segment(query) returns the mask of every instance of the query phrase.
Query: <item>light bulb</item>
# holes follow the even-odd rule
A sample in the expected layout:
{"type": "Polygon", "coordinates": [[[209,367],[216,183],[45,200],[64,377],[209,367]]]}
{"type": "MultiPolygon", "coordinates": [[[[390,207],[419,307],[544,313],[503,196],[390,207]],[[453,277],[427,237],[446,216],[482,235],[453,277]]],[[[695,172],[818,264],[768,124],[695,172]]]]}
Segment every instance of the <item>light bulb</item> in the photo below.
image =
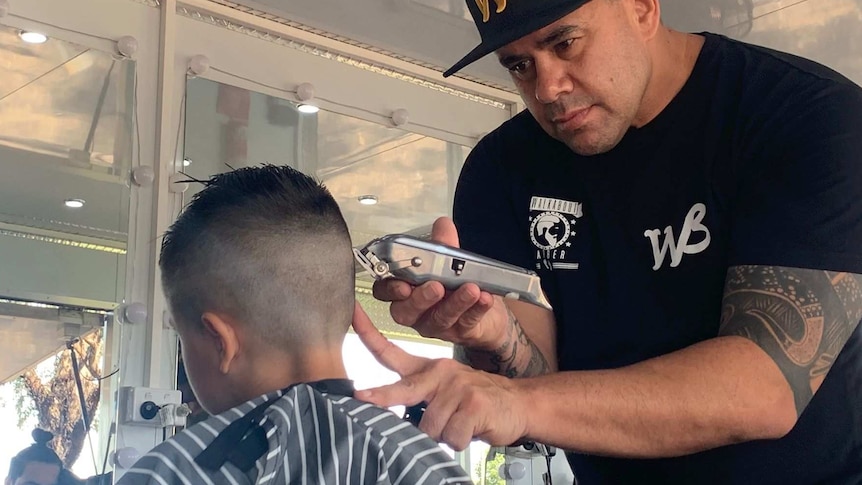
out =
{"type": "Polygon", "coordinates": [[[310,83],[303,83],[297,86],[296,91],[297,98],[301,101],[308,101],[315,97],[315,90],[314,86],[310,83]]]}
{"type": "Polygon", "coordinates": [[[142,187],[147,187],[153,184],[155,176],[153,168],[149,166],[140,166],[132,169],[132,180],[135,185],[142,187]]]}
{"type": "Polygon", "coordinates": [[[313,114],[318,112],[319,111],[319,107],[309,104],[300,104],[297,106],[297,110],[302,113],[307,114],[313,114]]]}
{"type": "Polygon", "coordinates": [[[122,306],[123,323],[140,324],[146,323],[148,315],[147,307],[143,303],[137,302],[133,302],[122,306]]]}
{"type": "Polygon", "coordinates": [[[41,33],[24,31],[19,34],[20,38],[25,42],[33,44],[40,44],[45,43],[48,39],[46,35],[41,33]]]}
{"type": "Polygon", "coordinates": [[[515,463],[503,464],[498,468],[498,472],[499,476],[504,478],[508,480],[510,479],[517,480],[526,477],[526,468],[524,464],[520,462],[513,462],[515,463]]]}
{"type": "Polygon", "coordinates": [[[141,456],[139,451],[133,447],[125,447],[116,450],[113,454],[115,464],[121,468],[126,469],[130,468],[141,456]]]}
{"type": "Polygon", "coordinates": [[[363,195],[358,197],[358,200],[360,204],[367,205],[376,205],[379,201],[377,196],[373,195],[363,195]]]}
{"type": "Polygon", "coordinates": [[[409,112],[405,109],[396,109],[391,115],[391,120],[395,126],[402,126],[408,123],[409,119],[409,112]]]}
{"type": "Polygon", "coordinates": [[[82,199],[67,199],[64,201],[64,205],[69,208],[78,209],[76,208],[81,208],[85,205],[85,201],[82,199]]]}
{"type": "Polygon", "coordinates": [[[201,55],[195,55],[189,60],[188,69],[192,75],[197,76],[204,74],[210,67],[210,61],[207,56],[201,55]]]}
{"type": "Polygon", "coordinates": [[[184,193],[189,189],[188,177],[180,173],[174,173],[169,178],[169,191],[173,193],[184,193]]]}
{"type": "Polygon", "coordinates": [[[123,56],[127,58],[132,58],[138,50],[138,42],[136,38],[132,36],[123,36],[117,40],[117,48],[119,53],[123,56]]]}

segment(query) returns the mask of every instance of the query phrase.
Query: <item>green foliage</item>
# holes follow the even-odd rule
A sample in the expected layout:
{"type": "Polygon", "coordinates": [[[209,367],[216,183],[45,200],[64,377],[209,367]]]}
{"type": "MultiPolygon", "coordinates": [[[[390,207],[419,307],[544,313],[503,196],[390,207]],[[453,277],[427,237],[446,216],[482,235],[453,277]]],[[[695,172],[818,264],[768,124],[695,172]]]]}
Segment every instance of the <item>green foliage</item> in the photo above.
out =
{"type": "Polygon", "coordinates": [[[18,417],[17,426],[20,429],[24,429],[26,423],[37,416],[37,410],[35,404],[26,389],[23,379],[18,378],[13,381],[14,394],[16,399],[16,412],[18,417]]]}
{"type": "Polygon", "coordinates": [[[478,485],[506,485],[506,480],[499,475],[499,467],[505,463],[505,455],[502,453],[498,453],[489,461],[483,460],[476,464],[474,476],[478,476],[479,478],[478,485]]]}

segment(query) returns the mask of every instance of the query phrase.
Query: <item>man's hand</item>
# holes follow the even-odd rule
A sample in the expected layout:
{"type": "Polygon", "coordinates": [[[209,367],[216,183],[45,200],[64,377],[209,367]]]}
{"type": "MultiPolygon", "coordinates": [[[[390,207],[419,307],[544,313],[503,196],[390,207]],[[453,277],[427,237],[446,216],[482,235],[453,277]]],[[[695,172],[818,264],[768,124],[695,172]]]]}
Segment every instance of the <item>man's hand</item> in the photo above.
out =
{"type": "MultiPolygon", "coordinates": [[[[509,312],[501,298],[482,291],[474,283],[467,283],[454,292],[447,292],[441,283],[434,281],[415,287],[403,281],[391,279],[374,282],[373,295],[379,300],[392,302],[390,309],[391,316],[399,324],[414,328],[421,336],[445,340],[471,349],[494,350],[505,344],[507,327],[511,326],[509,312]]],[[[458,233],[450,218],[441,217],[435,221],[432,231],[432,240],[454,247],[459,247],[458,233]]]]}
{"type": "Polygon", "coordinates": [[[507,446],[527,435],[527,406],[522,403],[523,395],[516,390],[516,382],[506,378],[473,369],[449,359],[427,359],[409,354],[387,340],[373,325],[360,305],[356,303],[353,321],[353,328],[364,344],[381,364],[400,375],[403,380],[387,386],[356,392],[356,398],[384,407],[396,405],[414,405],[425,401],[427,406],[419,427],[433,439],[445,443],[456,450],[464,450],[475,437],[496,446],[507,446]]]}

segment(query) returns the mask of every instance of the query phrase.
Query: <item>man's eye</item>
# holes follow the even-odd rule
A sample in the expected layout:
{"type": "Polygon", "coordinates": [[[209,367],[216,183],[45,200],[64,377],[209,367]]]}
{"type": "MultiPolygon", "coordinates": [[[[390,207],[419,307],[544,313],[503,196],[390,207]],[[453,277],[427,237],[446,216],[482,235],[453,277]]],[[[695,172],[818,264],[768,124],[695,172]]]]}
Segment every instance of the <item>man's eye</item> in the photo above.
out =
{"type": "Polygon", "coordinates": [[[515,74],[522,74],[527,71],[530,65],[530,61],[522,61],[518,63],[508,67],[509,71],[515,74]]]}
{"type": "Polygon", "coordinates": [[[559,50],[566,50],[570,47],[571,47],[575,40],[573,37],[572,39],[568,39],[564,41],[557,44],[556,47],[559,50]]]}

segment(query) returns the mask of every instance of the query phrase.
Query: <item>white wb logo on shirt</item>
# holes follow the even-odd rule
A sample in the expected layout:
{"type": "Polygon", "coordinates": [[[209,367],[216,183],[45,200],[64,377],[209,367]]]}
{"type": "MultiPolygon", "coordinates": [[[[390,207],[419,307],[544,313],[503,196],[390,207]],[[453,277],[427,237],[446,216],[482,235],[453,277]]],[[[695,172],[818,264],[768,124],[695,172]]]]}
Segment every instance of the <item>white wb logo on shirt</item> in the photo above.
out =
{"type": "Polygon", "coordinates": [[[710,231],[702,222],[706,214],[706,206],[702,203],[696,203],[689,211],[685,218],[683,226],[678,239],[675,238],[672,226],[667,226],[664,230],[664,238],[660,241],[662,233],[660,229],[652,229],[644,232],[644,236],[649,239],[652,246],[655,263],[652,269],[657,270],[661,268],[668,252],[671,258],[670,267],[676,267],[680,264],[684,254],[697,254],[707,249],[711,240],[710,231]],[[695,244],[689,244],[692,235],[699,232],[704,233],[703,240],[695,244]]]}

